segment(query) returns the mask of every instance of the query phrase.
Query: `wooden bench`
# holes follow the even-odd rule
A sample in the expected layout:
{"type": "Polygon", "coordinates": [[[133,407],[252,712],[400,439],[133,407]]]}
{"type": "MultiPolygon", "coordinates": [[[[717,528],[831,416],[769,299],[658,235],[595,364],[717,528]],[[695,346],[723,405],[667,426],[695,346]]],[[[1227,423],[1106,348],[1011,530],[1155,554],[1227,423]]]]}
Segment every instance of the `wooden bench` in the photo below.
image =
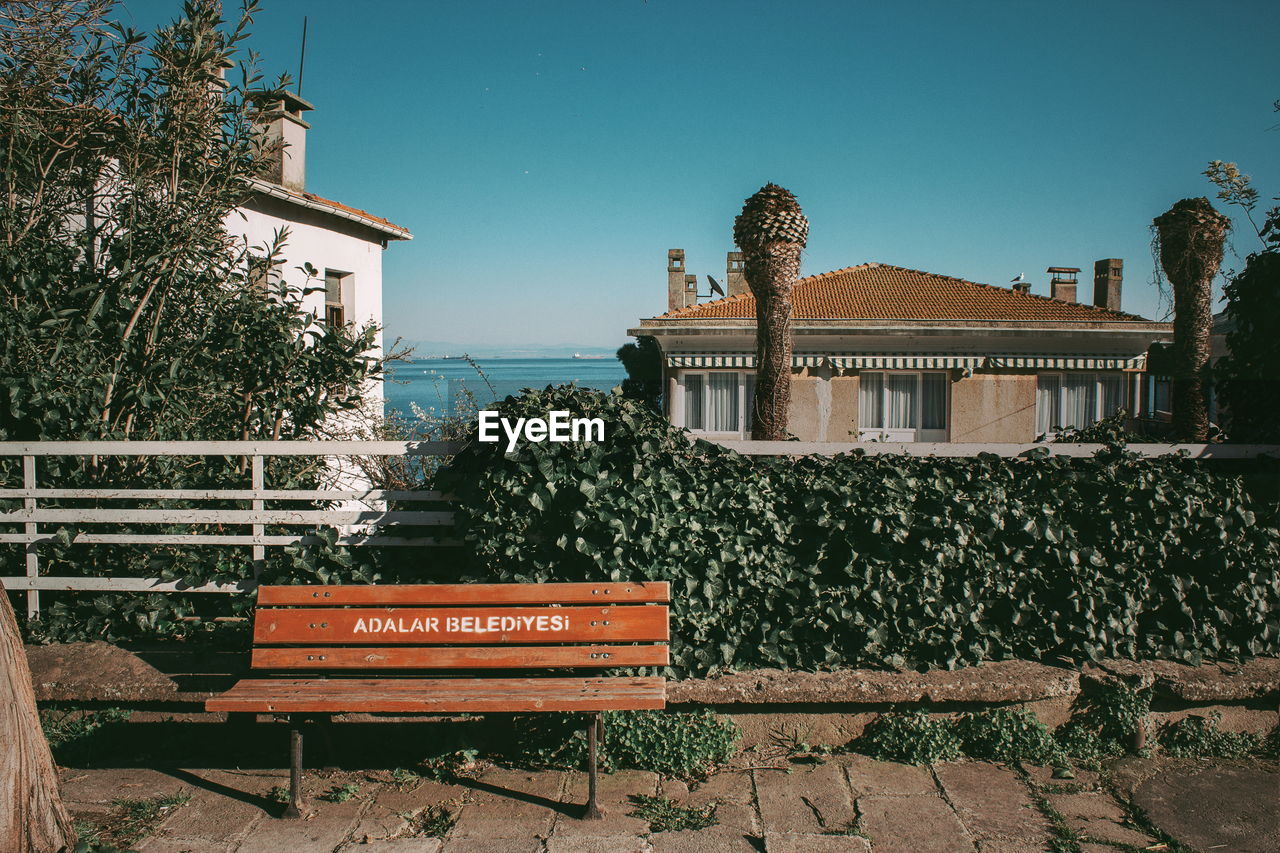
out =
{"type": "Polygon", "coordinates": [[[472,713],[585,712],[588,749],[588,819],[601,816],[597,800],[597,741],[603,732],[601,711],[665,708],[665,679],[658,677],[604,677],[604,671],[612,668],[668,665],[668,583],[595,583],[301,586],[264,586],[258,589],[251,662],[254,673],[205,703],[209,711],[287,714],[290,727],[290,801],[283,816],[302,816],[302,723],[313,717],[327,723],[335,713],[384,712],[435,714],[472,713]]]}

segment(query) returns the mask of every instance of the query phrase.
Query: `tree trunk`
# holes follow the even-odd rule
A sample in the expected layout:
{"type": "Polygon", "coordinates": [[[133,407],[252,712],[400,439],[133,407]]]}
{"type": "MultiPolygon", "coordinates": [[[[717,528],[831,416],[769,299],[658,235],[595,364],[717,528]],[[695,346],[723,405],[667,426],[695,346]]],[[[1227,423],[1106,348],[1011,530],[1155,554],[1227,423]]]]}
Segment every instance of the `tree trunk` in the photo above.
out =
{"type": "Polygon", "coordinates": [[[752,438],[756,440],[785,440],[787,436],[791,383],[792,344],[790,330],[792,287],[799,275],[801,246],[793,243],[775,242],[767,245],[759,252],[744,252],[744,273],[749,282],[763,284],[755,288],[757,323],[757,370],[753,409],[752,438]]]}
{"type": "Polygon", "coordinates": [[[1212,277],[1186,282],[1173,282],[1175,308],[1173,354],[1177,372],[1172,378],[1171,395],[1173,426],[1176,435],[1192,442],[1206,442],[1209,434],[1208,397],[1206,381],[1210,356],[1210,339],[1212,323],[1211,294],[1212,277]]]}
{"type": "Polygon", "coordinates": [[[0,582],[0,744],[4,745],[0,753],[0,850],[16,853],[53,853],[74,847],[77,837],[72,820],[61,802],[55,765],[39,721],[30,672],[17,623],[8,595],[0,582]]]}
{"type": "Polygon", "coordinates": [[[1231,220],[1216,211],[1206,197],[1180,200],[1153,221],[1161,265],[1171,285],[1174,297],[1174,337],[1171,355],[1173,364],[1172,388],[1173,428],[1176,437],[1184,441],[1203,442],[1208,440],[1208,405],[1207,382],[1212,320],[1211,298],[1212,284],[1222,261],[1225,240],[1231,220]]]}

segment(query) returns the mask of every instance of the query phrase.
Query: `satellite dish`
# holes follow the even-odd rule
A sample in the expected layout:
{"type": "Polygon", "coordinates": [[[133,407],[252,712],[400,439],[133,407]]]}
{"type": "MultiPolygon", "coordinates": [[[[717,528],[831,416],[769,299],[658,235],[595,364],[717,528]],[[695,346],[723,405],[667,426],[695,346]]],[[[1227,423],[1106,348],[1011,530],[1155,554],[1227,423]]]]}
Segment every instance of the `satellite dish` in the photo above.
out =
{"type": "Polygon", "coordinates": [[[725,292],[713,277],[707,274],[707,278],[709,282],[712,293],[717,294],[720,296],[726,296],[725,292]]]}

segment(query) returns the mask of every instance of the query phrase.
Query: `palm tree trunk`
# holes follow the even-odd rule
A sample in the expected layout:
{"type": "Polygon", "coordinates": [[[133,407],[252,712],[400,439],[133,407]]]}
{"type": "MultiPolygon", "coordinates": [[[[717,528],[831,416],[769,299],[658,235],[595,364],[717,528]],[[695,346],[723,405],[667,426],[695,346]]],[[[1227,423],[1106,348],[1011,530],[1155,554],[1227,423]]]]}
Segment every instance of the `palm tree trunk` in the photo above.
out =
{"type": "Polygon", "coordinates": [[[1175,305],[1173,358],[1177,371],[1171,382],[1173,426],[1175,433],[1189,441],[1204,442],[1208,440],[1209,428],[1207,383],[1206,379],[1210,357],[1210,340],[1212,323],[1211,294],[1212,277],[1206,279],[1173,283],[1175,305]]]}
{"type": "Polygon", "coordinates": [[[0,850],[16,853],[53,853],[74,848],[77,838],[72,820],[61,802],[56,769],[39,721],[30,672],[17,623],[8,595],[0,582],[0,744],[4,745],[0,752],[0,850]]]}
{"type": "Polygon", "coordinates": [[[756,440],[785,440],[787,436],[791,383],[792,344],[790,330],[792,285],[799,275],[801,249],[797,244],[779,242],[768,245],[762,252],[745,252],[744,269],[746,280],[765,283],[756,293],[757,335],[757,371],[753,410],[752,438],[756,440]]]}
{"type": "Polygon", "coordinates": [[[1212,321],[1211,299],[1212,283],[1219,270],[1230,220],[1215,210],[1207,198],[1182,199],[1153,221],[1161,265],[1172,287],[1174,298],[1174,338],[1171,355],[1174,367],[1172,379],[1173,426],[1176,437],[1185,441],[1203,442],[1208,440],[1208,397],[1206,385],[1208,370],[1212,321]]]}

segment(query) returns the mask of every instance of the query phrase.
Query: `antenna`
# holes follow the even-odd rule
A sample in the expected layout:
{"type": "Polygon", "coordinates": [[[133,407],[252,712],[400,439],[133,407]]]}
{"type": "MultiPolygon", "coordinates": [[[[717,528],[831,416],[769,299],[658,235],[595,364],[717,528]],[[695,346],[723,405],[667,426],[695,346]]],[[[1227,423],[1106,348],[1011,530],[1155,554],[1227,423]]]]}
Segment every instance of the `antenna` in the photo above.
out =
{"type": "Polygon", "coordinates": [[[297,93],[300,97],[302,93],[303,74],[305,63],[305,56],[307,32],[307,16],[304,15],[301,44],[298,78],[297,83],[297,93]]]}

